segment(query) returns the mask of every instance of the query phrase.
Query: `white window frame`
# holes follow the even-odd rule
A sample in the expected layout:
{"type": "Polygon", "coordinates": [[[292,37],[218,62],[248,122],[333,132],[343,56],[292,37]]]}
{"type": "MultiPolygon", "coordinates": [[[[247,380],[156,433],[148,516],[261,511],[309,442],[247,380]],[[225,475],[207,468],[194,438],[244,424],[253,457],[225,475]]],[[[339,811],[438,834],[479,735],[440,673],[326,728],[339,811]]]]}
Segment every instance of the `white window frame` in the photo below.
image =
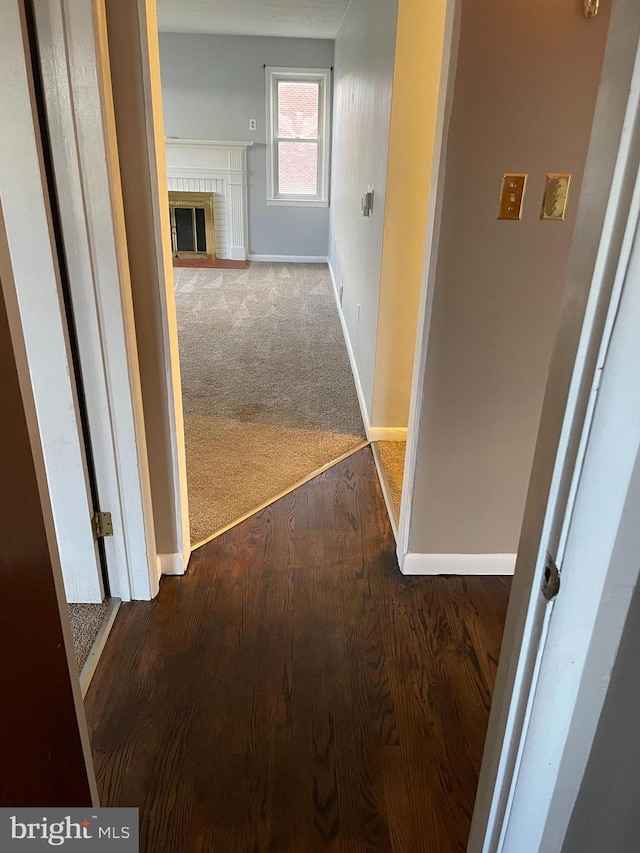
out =
{"type": "Polygon", "coordinates": [[[265,71],[266,76],[267,138],[267,205],[273,206],[325,207],[329,206],[330,127],[331,69],[291,68],[266,66],[265,71]],[[320,85],[318,127],[318,192],[316,196],[284,194],[278,193],[278,170],[277,155],[279,138],[277,134],[277,84],[284,81],[289,82],[316,82],[320,85]]]}

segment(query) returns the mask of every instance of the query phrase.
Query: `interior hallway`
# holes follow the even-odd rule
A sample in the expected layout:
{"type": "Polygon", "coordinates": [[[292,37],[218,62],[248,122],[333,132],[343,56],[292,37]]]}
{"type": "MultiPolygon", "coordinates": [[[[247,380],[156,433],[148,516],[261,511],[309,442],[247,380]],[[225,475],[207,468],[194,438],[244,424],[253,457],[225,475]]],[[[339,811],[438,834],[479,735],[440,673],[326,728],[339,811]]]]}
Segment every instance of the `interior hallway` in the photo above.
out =
{"type": "Polygon", "coordinates": [[[102,806],[140,806],[141,850],[147,853],[202,851],[395,851],[441,853],[465,850],[511,581],[496,577],[404,577],[398,573],[392,534],[369,447],[355,454],[195,552],[186,577],[164,577],[157,600],[123,605],[85,702],[102,806]]]}
{"type": "Polygon", "coordinates": [[[323,264],[251,263],[248,269],[174,269],[183,397],[191,538],[195,547],[366,441],[358,400],[327,266],[323,264]]]}

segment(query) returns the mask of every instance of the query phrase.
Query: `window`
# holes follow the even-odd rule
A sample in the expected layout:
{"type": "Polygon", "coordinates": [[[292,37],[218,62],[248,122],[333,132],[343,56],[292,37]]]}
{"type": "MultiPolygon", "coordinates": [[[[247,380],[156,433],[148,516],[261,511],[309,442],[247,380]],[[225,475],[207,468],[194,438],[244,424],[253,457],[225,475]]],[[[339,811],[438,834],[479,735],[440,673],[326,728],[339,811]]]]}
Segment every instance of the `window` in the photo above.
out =
{"type": "Polygon", "coordinates": [[[329,178],[329,107],[330,71],[326,69],[296,69],[266,67],[266,74],[268,121],[267,154],[267,204],[273,205],[327,206],[329,178]]]}

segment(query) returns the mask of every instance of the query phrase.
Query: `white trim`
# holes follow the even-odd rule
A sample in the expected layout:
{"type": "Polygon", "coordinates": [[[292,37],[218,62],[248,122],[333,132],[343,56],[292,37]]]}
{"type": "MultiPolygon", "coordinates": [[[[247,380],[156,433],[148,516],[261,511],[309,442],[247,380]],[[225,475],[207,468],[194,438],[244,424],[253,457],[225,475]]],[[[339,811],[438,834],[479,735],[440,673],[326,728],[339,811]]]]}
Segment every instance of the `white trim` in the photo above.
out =
{"type": "MultiPolygon", "coordinates": [[[[92,805],[99,806],[99,800],[89,735],[79,682],[72,638],[62,572],[62,560],[54,516],[53,497],[35,397],[35,391],[24,328],[14,278],[14,262],[18,262],[20,275],[27,275],[35,270],[25,264],[26,256],[12,257],[7,232],[7,217],[15,215],[6,209],[5,185],[1,185],[3,209],[0,213],[0,277],[16,371],[19,383],[24,417],[28,433],[51,566],[50,578],[53,583],[62,632],[72,698],[91,797],[92,805]]],[[[0,150],[5,151],[5,144],[11,155],[11,163],[22,199],[31,188],[20,180],[27,170],[26,165],[38,151],[35,133],[38,117],[29,82],[29,47],[24,26],[24,4],[18,0],[0,0],[0,48],[3,57],[10,65],[12,74],[0,78],[0,117],[4,131],[0,136],[0,150]]],[[[50,238],[47,232],[46,241],[39,244],[39,251],[31,253],[38,265],[42,264],[50,238]]],[[[27,207],[23,211],[17,210],[16,228],[28,220],[19,215],[29,208],[27,199],[27,207]]],[[[35,612],[31,617],[35,637],[39,628],[35,612]]],[[[37,277],[40,268],[30,282],[34,285],[41,284],[37,277]]],[[[28,590],[25,583],[25,606],[29,606],[28,590]]],[[[9,570],[20,571],[20,565],[15,565],[9,570]]],[[[61,365],[51,365],[58,372],[61,365]]],[[[43,192],[41,174],[39,184],[43,192]]]]}
{"type": "Polygon", "coordinates": [[[87,473],[84,441],[77,403],[72,358],[68,346],[66,318],[62,302],[57,250],[54,242],[48,189],[43,165],[35,97],[32,90],[29,53],[19,7],[13,0],[4,0],[1,13],[0,46],[11,73],[0,78],[0,194],[9,256],[0,258],[2,266],[2,285],[6,301],[17,306],[25,345],[43,453],[67,600],[75,602],[99,602],[103,600],[102,581],[98,555],[91,528],[92,504],[87,473]]]}
{"type": "Polygon", "coordinates": [[[99,3],[93,16],[91,5],[73,0],[44,0],[34,6],[60,215],[65,244],[73,249],[66,254],[77,331],[98,490],[102,509],[111,512],[115,534],[103,541],[112,596],[127,601],[133,598],[151,599],[157,589],[154,561],[154,532],[135,333],[119,176],[104,17],[99,3]],[[88,101],[96,105],[90,113],[86,108],[88,101]]]}
{"type": "MultiPolygon", "coordinates": [[[[367,437],[370,442],[381,441],[407,441],[408,432],[407,427],[391,427],[371,426],[363,388],[359,375],[358,368],[341,304],[335,275],[330,257],[326,259],[331,279],[335,300],[356,389],[362,417],[367,437]]],[[[394,528],[397,540],[398,531],[394,528]]]]}
{"type": "Polygon", "coordinates": [[[422,405],[431,314],[441,224],[445,173],[445,159],[449,119],[452,105],[460,27],[460,0],[447,0],[447,6],[443,40],[442,60],[437,114],[435,126],[432,167],[429,188],[428,219],[426,228],[422,283],[420,296],[408,424],[405,473],[402,492],[397,551],[398,560],[401,566],[409,549],[410,528],[413,510],[413,497],[416,473],[419,430],[422,414],[422,405]]]}
{"type": "Polygon", "coordinates": [[[585,422],[584,434],[589,434],[583,469],[577,468],[574,476],[579,479],[573,514],[564,521],[569,528],[561,566],[562,592],[553,607],[526,726],[507,822],[501,837],[504,851],[514,850],[518,838],[528,837],[537,849],[560,849],[588,760],[614,663],[634,588],[638,581],[638,527],[626,508],[639,506],[640,406],[633,392],[640,363],[637,324],[640,308],[640,242],[637,236],[620,309],[613,301],[611,315],[617,319],[610,347],[602,347],[606,359],[592,423],[585,422]],[[561,801],[554,800],[559,789],[561,801]]]}
{"type": "Polygon", "coordinates": [[[357,365],[346,322],[342,309],[335,276],[330,258],[327,262],[333,287],[333,291],[344,339],[348,354],[364,427],[367,438],[370,441],[370,419],[366,403],[366,399],[360,378],[357,365]]]}
{"type": "Polygon", "coordinates": [[[275,263],[327,264],[328,260],[327,256],[305,256],[283,255],[248,254],[247,260],[256,262],[275,263]]]}
{"type": "Polygon", "coordinates": [[[285,199],[279,198],[277,199],[267,199],[266,203],[268,207],[294,207],[325,208],[329,207],[329,200],[321,200],[315,201],[303,199],[285,199]]]}
{"type": "Polygon", "coordinates": [[[407,427],[378,427],[370,426],[368,434],[369,440],[373,442],[380,441],[387,441],[406,442],[408,430],[407,427]]]}
{"type": "Polygon", "coordinates": [[[168,147],[191,149],[197,148],[202,149],[246,150],[248,148],[253,146],[253,142],[227,141],[187,139],[167,137],[164,144],[168,147]]]}
{"type": "Polygon", "coordinates": [[[293,68],[265,66],[267,150],[267,206],[317,207],[327,207],[329,200],[329,184],[331,149],[331,69],[293,68]],[[277,146],[279,141],[297,141],[296,138],[277,138],[277,102],[276,89],[279,81],[290,82],[312,81],[319,84],[318,127],[318,139],[298,139],[303,143],[316,145],[318,154],[317,173],[318,192],[315,196],[305,195],[286,195],[278,193],[277,188],[278,181],[277,146]]]}
{"type": "Polygon", "coordinates": [[[405,575],[492,575],[508,576],[514,573],[516,558],[517,554],[428,554],[406,553],[400,566],[401,572],[405,575]]]}
{"type": "Polygon", "coordinates": [[[157,556],[159,571],[159,575],[169,575],[171,576],[184,575],[187,568],[190,556],[190,552],[186,555],[178,552],[166,554],[158,554],[157,556]]]}
{"type": "Polygon", "coordinates": [[[163,361],[170,430],[170,445],[166,449],[171,459],[173,518],[175,525],[175,547],[182,555],[184,561],[188,561],[191,552],[190,539],[184,422],[178,340],[169,221],[165,206],[167,187],[166,157],[163,130],[162,99],[156,0],[137,0],[144,101],[143,106],[146,122],[149,171],[147,176],[151,193],[157,263],[156,273],[161,306],[163,341],[163,361]]]}
{"type": "Polygon", "coordinates": [[[388,485],[387,477],[382,464],[376,442],[371,442],[372,453],[377,472],[380,485],[388,515],[394,538],[397,541],[398,532],[397,527],[397,521],[388,485]]]}
{"type": "Polygon", "coordinates": [[[82,698],[86,697],[88,690],[112,628],[121,603],[120,599],[116,597],[112,597],[109,602],[103,622],[93,643],[91,649],[80,674],[79,680],[82,698]]]}

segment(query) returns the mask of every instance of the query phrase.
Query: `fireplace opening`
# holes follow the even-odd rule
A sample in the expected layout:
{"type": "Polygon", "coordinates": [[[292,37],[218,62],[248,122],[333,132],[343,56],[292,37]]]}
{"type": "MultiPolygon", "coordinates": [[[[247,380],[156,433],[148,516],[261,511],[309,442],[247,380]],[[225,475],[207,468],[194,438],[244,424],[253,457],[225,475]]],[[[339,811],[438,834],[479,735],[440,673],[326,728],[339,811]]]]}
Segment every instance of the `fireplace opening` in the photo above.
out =
{"type": "Polygon", "coordinates": [[[213,258],[215,254],[215,245],[212,195],[207,193],[179,192],[169,191],[169,211],[171,230],[172,255],[176,258],[213,258]]]}

